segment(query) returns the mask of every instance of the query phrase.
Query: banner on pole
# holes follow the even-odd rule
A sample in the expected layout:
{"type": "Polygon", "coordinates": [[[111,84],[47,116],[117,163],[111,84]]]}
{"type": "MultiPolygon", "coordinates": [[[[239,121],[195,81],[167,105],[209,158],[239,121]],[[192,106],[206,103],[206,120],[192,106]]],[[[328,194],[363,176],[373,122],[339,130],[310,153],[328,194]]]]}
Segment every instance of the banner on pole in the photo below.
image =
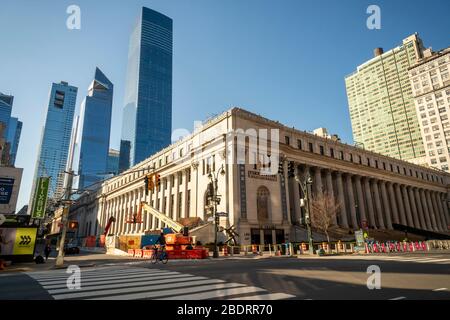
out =
{"type": "Polygon", "coordinates": [[[48,192],[49,187],[50,177],[40,177],[37,182],[33,202],[33,206],[31,214],[32,219],[43,219],[45,216],[48,192]]]}

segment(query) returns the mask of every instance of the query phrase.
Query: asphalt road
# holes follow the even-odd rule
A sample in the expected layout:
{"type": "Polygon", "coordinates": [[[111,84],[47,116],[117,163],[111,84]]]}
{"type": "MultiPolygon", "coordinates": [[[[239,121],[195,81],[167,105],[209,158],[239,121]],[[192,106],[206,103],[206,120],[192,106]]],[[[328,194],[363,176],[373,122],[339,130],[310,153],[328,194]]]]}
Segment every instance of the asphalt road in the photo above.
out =
{"type": "MultiPolygon", "coordinates": [[[[298,258],[278,257],[258,259],[237,259],[198,261],[171,261],[166,265],[159,263],[153,266],[148,262],[126,262],[119,259],[105,260],[94,267],[81,268],[81,290],[67,289],[66,281],[69,275],[63,270],[5,273],[0,274],[0,299],[145,299],[165,298],[178,299],[189,296],[193,299],[226,299],[230,298],[249,299],[311,299],[315,300],[328,299],[372,299],[393,300],[416,299],[450,300],[450,253],[440,254],[406,254],[395,256],[375,256],[307,257],[298,258]],[[368,289],[367,281],[371,274],[367,273],[368,266],[379,266],[381,278],[381,289],[368,289]]],[[[84,262],[90,257],[97,258],[93,255],[79,260],[84,262]]]]}

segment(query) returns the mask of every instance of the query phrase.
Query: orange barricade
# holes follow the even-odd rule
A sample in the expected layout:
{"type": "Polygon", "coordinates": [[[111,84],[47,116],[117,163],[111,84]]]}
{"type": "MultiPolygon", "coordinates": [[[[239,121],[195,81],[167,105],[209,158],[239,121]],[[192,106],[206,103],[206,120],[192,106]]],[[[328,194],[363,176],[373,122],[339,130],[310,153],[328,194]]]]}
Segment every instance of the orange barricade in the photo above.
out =
{"type": "Polygon", "coordinates": [[[150,259],[153,253],[153,250],[142,250],[142,257],[145,258],[150,259]]]}
{"type": "Polygon", "coordinates": [[[128,249],[128,255],[130,256],[134,256],[134,249],[128,249]]]}
{"type": "Polygon", "coordinates": [[[228,246],[223,246],[223,254],[224,256],[228,256],[228,246]]]}
{"type": "Polygon", "coordinates": [[[257,246],[256,245],[252,245],[252,250],[253,254],[257,254],[257,246]]]}
{"type": "Polygon", "coordinates": [[[134,257],[137,258],[142,258],[143,250],[141,249],[134,249],[134,257]]]}

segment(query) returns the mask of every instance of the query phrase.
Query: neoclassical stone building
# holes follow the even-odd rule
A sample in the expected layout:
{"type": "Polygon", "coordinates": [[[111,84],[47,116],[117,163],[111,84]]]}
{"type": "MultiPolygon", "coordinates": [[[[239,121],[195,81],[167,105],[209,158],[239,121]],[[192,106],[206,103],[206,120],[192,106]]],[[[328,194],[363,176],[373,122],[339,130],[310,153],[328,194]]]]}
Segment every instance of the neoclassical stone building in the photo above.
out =
{"type": "MultiPolygon", "coordinates": [[[[298,176],[303,178],[308,171],[313,179],[312,189],[314,193],[327,191],[342,205],[335,222],[342,228],[355,229],[366,223],[370,228],[391,229],[393,223],[439,232],[447,232],[450,223],[449,210],[449,189],[450,177],[447,173],[401,161],[345,144],[339,141],[290,128],[239,108],[234,108],[201,125],[190,135],[164,149],[120,175],[105,181],[95,195],[89,195],[91,204],[75,205],[71,215],[80,221],[79,236],[101,234],[110,216],[117,218],[110,232],[116,235],[143,234],[147,231],[163,227],[159,221],[144,211],[142,224],[126,224],[127,217],[136,211],[140,202],[145,201],[155,208],[176,220],[188,217],[198,217],[207,222],[212,213],[208,204],[207,185],[211,180],[209,173],[217,177],[218,194],[222,197],[217,210],[222,213],[219,221],[222,226],[235,226],[239,234],[239,244],[262,243],[280,243],[294,240],[295,231],[304,215],[299,199],[304,195],[295,179],[288,176],[288,163],[292,162],[298,176]],[[279,140],[279,151],[273,148],[275,142],[270,141],[270,147],[255,149],[251,147],[252,138],[247,134],[265,129],[277,133],[279,140]],[[153,172],[160,174],[162,183],[160,187],[146,195],[144,191],[144,175],[153,172]],[[273,165],[275,157],[282,160],[283,174],[277,174],[278,166],[272,174],[262,174],[261,168],[273,165]],[[239,150],[245,150],[245,159],[240,159],[239,150]]],[[[261,134],[255,141],[261,142],[265,137],[261,134]]]]}

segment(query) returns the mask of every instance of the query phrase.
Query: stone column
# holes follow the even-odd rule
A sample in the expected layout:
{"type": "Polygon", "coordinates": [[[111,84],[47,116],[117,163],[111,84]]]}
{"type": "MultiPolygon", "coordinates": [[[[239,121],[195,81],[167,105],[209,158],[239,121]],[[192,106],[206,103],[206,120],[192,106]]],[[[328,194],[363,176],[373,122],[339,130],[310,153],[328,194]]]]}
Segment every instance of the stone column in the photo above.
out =
{"type": "MultiPolygon", "coordinates": [[[[182,217],[187,219],[189,210],[188,205],[188,193],[189,175],[189,170],[185,170],[184,178],[183,182],[184,186],[184,193],[183,197],[184,197],[183,213],[182,217]]],[[[233,167],[231,165],[227,167],[229,168],[233,167]]],[[[190,201],[192,202],[192,197],[190,201]]]]}
{"type": "Polygon", "coordinates": [[[395,191],[394,193],[394,188],[392,183],[388,183],[388,195],[390,200],[391,206],[392,219],[393,223],[399,224],[400,222],[398,209],[395,198],[396,198],[395,191]]]}
{"type": "Polygon", "coordinates": [[[174,203],[172,215],[172,219],[176,221],[178,221],[180,216],[181,216],[181,212],[178,212],[178,204],[179,186],[179,181],[181,172],[174,174],[174,184],[175,182],[174,191],[174,203]]]}
{"type": "Polygon", "coordinates": [[[437,204],[436,197],[436,192],[430,192],[431,199],[435,214],[437,226],[439,231],[444,231],[443,225],[441,219],[441,214],[439,208],[437,204]]]}
{"type": "Polygon", "coordinates": [[[313,184],[315,188],[316,194],[317,195],[323,191],[323,187],[321,173],[321,168],[317,167],[315,169],[315,175],[314,179],[313,184]]]}
{"type": "Polygon", "coordinates": [[[349,205],[351,221],[352,221],[352,226],[355,230],[359,228],[359,224],[357,218],[355,204],[356,204],[354,196],[352,178],[350,174],[349,173],[346,177],[347,192],[349,200],[349,205]]]}
{"type": "Polygon", "coordinates": [[[369,216],[369,225],[374,227],[375,228],[376,228],[376,224],[375,217],[373,201],[372,194],[370,186],[370,178],[365,178],[364,181],[365,192],[366,196],[368,212],[369,216]]]}
{"type": "Polygon", "coordinates": [[[395,189],[398,205],[398,207],[400,215],[400,223],[403,225],[407,225],[407,223],[404,205],[401,192],[401,188],[399,184],[397,184],[395,185],[395,189]]]}
{"type": "Polygon", "coordinates": [[[425,195],[425,191],[422,189],[421,188],[420,192],[422,203],[423,210],[425,214],[425,218],[426,222],[427,230],[432,230],[432,227],[431,218],[427,202],[425,195]]]}
{"type": "Polygon", "coordinates": [[[434,231],[438,231],[438,227],[436,221],[436,214],[435,214],[431,199],[430,192],[432,191],[426,190],[425,193],[430,214],[432,226],[432,228],[434,231]]]}
{"type": "Polygon", "coordinates": [[[406,186],[402,186],[399,188],[401,188],[403,196],[406,212],[407,221],[407,225],[413,227],[414,225],[414,224],[411,211],[410,203],[407,190],[406,191],[406,186]]]}
{"type": "MultiPolygon", "coordinates": [[[[141,216],[142,214],[141,220],[142,218],[142,222],[139,226],[140,230],[140,233],[144,233],[146,226],[146,215],[144,210],[142,207],[141,216]]],[[[145,197],[145,192],[144,188],[140,188],[140,196],[138,206],[139,207],[141,202],[143,202],[146,200],[145,197]]]]}
{"type": "Polygon", "coordinates": [[[386,228],[384,222],[382,208],[380,195],[379,190],[378,181],[376,180],[372,180],[372,185],[374,193],[375,206],[376,212],[378,219],[378,226],[380,229],[384,229],[386,228]]]}
{"type": "Polygon", "coordinates": [[[448,231],[448,227],[450,224],[448,213],[448,208],[445,200],[443,199],[445,195],[438,193],[438,204],[440,208],[441,213],[443,218],[444,228],[447,233],[448,231]]]}
{"type": "Polygon", "coordinates": [[[385,181],[381,181],[381,193],[383,201],[383,205],[386,219],[386,227],[391,230],[393,230],[392,221],[392,213],[390,209],[389,199],[387,193],[386,187],[386,183],[385,181]]]}
{"type": "MultiPolygon", "coordinates": [[[[326,173],[326,178],[327,192],[328,196],[333,198],[334,200],[333,183],[332,178],[332,174],[331,170],[327,170],[326,173]]],[[[333,218],[333,224],[336,225],[337,225],[337,218],[335,215],[333,218]]]]}
{"type": "Polygon", "coordinates": [[[355,176],[356,189],[358,201],[357,202],[358,204],[359,220],[358,222],[362,225],[362,221],[367,221],[366,210],[366,208],[362,190],[361,177],[359,176],[355,176]]]}
{"type": "Polygon", "coordinates": [[[426,215],[422,205],[422,201],[420,193],[418,188],[414,188],[414,192],[416,203],[417,210],[418,212],[418,216],[420,223],[420,228],[426,231],[427,227],[425,219],[425,215],[426,215]]]}
{"type": "Polygon", "coordinates": [[[417,206],[416,208],[415,196],[412,187],[407,187],[408,191],[411,208],[413,215],[414,225],[412,225],[416,228],[420,228],[420,223],[418,215],[417,206]]]}
{"type": "Polygon", "coordinates": [[[349,210],[346,209],[346,206],[344,192],[344,188],[342,179],[342,175],[341,171],[336,173],[337,177],[337,185],[338,197],[340,205],[340,218],[341,226],[346,227],[344,228],[349,228],[348,221],[348,214],[349,210]]]}

